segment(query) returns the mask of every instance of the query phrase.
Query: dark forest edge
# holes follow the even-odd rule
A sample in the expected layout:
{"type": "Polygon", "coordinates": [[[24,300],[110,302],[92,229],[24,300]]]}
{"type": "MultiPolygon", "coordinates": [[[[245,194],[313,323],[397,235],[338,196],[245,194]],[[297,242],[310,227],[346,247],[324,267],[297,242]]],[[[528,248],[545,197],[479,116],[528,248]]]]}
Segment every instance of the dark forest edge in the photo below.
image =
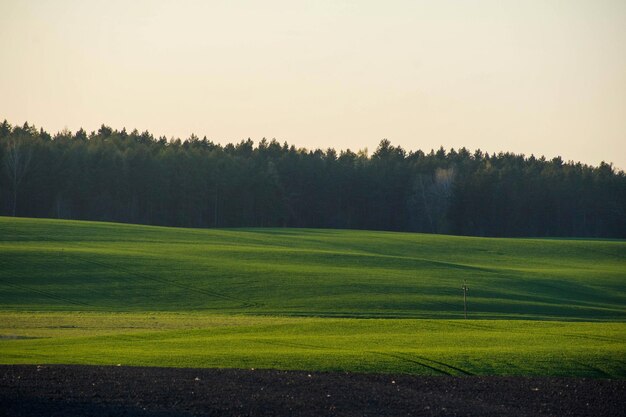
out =
{"type": "Polygon", "coordinates": [[[0,215],[108,221],[184,227],[297,227],[366,229],[490,236],[626,237],[626,174],[603,161],[598,167],[579,163],[507,153],[492,154],[468,150],[406,151],[384,139],[370,157],[365,151],[305,149],[264,139],[255,145],[251,139],[224,146],[194,135],[183,141],[155,137],[148,132],[115,130],[104,125],[96,132],[86,133],[82,128],[75,133],[65,130],[52,135],[32,125],[13,126],[5,120],[0,126],[0,215]]]}

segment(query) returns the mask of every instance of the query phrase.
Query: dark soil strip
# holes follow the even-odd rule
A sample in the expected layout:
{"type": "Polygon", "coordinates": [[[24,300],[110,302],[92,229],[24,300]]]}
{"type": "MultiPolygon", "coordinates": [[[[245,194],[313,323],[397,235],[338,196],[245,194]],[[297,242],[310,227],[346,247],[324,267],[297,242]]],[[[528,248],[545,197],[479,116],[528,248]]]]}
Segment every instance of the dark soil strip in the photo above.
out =
{"type": "Polygon", "coordinates": [[[0,366],[0,416],[128,416],[132,417],[147,416],[169,417],[180,416],[535,416],[623,416],[626,408],[626,380],[612,380],[572,378],[472,377],[427,377],[340,373],[262,370],[235,370],[78,366],[19,366],[0,366]]]}

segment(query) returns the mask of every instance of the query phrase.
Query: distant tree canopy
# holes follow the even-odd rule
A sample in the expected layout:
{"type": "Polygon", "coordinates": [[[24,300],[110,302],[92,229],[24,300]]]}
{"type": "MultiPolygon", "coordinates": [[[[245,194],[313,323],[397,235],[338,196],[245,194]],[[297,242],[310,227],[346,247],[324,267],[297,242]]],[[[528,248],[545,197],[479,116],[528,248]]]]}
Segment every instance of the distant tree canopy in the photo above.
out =
{"type": "Polygon", "coordinates": [[[99,220],[188,227],[240,227],[259,226],[372,229],[486,236],[545,236],[626,237],[626,175],[605,162],[596,167],[562,160],[558,157],[550,160],[509,153],[490,154],[466,149],[408,152],[384,139],[370,157],[365,151],[307,150],[263,139],[256,146],[251,139],[223,146],[193,135],[184,141],[156,138],[148,132],[115,130],[103,125],[98,131],[88,134],[82,129],[74,133],[64,130],[53,136],[26,123],[22,126],[12,126],[5,120],[0,126],[0,215],[99,220]]]}

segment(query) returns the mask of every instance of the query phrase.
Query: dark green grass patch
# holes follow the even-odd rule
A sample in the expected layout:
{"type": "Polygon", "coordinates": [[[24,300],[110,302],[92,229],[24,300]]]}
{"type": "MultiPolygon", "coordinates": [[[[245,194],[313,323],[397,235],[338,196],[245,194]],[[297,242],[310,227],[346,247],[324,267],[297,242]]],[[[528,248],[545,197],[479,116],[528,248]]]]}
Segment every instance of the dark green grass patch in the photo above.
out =
{"type": "Polygon", "coordinates": [[[469,311],[472,318],[514,318],[576,320],[626,320],[626,242],[620,241],[584,240],[495,239],[400,233],[338,230],[276,229],[198,230],[87,222],[0,218],[0,305],[3,310],[80,311],[210,311],[225,313],[268,314],[307,316],[460,318],[463,314],[461,284],[467,279],[469,287],[469,311]]]}

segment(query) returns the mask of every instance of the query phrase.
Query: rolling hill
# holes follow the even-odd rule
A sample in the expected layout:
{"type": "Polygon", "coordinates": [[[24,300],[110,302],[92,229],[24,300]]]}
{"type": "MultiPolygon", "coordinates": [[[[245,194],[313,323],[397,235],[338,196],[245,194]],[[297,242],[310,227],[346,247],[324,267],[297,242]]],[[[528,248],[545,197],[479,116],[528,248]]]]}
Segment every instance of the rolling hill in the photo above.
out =
{"type": "Polygon", "coordinates": [[[297,369],[454,375],[550,375],[612,377],[626,377],[626,242],[603,240],[496,239],[365,231],[297,229],[181,229],[93,222],[0,218],[0,363],[46,363],[297,369]],[[469,284],[469,320],[463,320],[462,281],[469,284]]]}
{"type": "Polygon", "coordinates": [[[498,239],[384,232],[302,229],[183,229],[91,222],[0,218],[0,305],[6,310],[171,311],[215,311],[231,313],[320,316],[461,318],[463,311],[461,286],[466,279],[469,287],[469,311],[473,318],[511,318],[589,320],[626,320],[626,241],[595,240],[498,239]]]}

